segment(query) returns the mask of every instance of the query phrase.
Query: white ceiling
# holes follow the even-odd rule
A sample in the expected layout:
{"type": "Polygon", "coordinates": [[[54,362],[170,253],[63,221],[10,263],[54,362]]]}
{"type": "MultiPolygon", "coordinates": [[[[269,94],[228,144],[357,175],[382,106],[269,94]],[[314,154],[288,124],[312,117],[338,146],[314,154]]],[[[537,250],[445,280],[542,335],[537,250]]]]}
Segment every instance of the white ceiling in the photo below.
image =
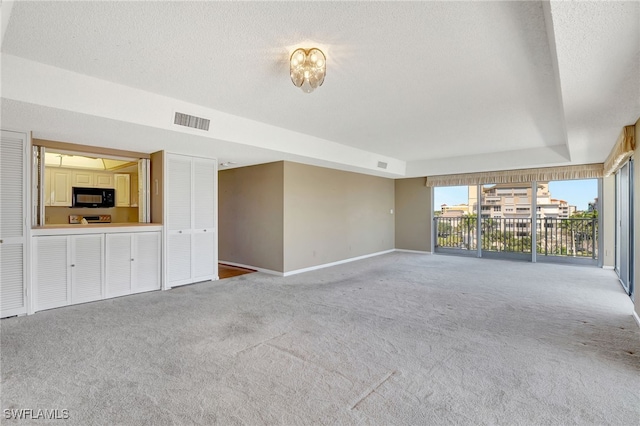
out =
{"type": "Polygon", "coordinates": [[[604,161],[622,127],[640,118],[640,3],[636,2],[241,2],[3,2],[2,79],[2,127],[34,131],[34,137],[152,152],[161,149],[234,161],[240,166],[284,159],[391,177],[413,176],[604,161]],[[299,46],[322,48],[327,56],[327,75],[324,85],[310,95],[295,88],[288,79],[288,52],[299,46]],[[210,132],[194,131],[170,124],[175,110],[212,119],[210,132]],[[377,169],[378,160],[389,164],[387,170],[377,169]]]}

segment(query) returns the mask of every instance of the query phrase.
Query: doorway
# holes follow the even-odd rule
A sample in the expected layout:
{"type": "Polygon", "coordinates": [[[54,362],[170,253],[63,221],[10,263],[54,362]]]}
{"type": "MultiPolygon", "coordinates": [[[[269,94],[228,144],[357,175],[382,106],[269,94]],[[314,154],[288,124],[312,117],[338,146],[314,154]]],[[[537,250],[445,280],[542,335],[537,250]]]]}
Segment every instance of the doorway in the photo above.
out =
{"type": "Polygon", "coordinates": [[[634,258],[632,236],[634,231],[633,226],[633,201],[632,197],[633,191],[633,161],[631,160],[619,169],[615,176],[616,192],[616,214],[615,257],[615,270],[623,287],[629,296],[634,300],[634,287],[633,278],[634,258]]]}
{"type": "Polygon", "coordinates": [[[219,279],[224,279],[256,272],[255,270],[226,264],[218,263],[218,275],[219,279]]]}

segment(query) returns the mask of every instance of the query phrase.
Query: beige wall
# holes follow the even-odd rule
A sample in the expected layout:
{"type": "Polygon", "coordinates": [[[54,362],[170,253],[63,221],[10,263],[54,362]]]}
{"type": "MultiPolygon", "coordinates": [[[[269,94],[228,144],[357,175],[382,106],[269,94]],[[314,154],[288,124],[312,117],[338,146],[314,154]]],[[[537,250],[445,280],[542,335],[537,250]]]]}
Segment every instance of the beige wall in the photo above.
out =
{"type": "Polygon", "coordinates": [[[639,317],[640,315],[640,262],[636,261],[640,258],[640,155],[638,155],[640,152],[640,117],[635,124],[635,134],[636,148],[634,158],[634,183],[633,181],[634,191],[633,195],[634,199],[634,216],[633,220],[634,232],[634,276],[633,280],[635,288],[635,310],[639,317]]]}
{"type": "Polygon", "coordinates": [[[600,234],[603,240],[603,251],[602,258],[604,267],[613,268],[615,264],[615,183],[615,174],[602,179],[602,199],[601,203],[602,209],[602,216],[603,228],[600,234]]]}
{"type": "Polygon", "coordinates": [[[401,179],[395,180],[395,247],[400,249],[432,252],[432,223],[431,218],[433,207],[432,193],[431,188],[425,186],[425,178],[412,178],[410,179],[401,179]]]}
{"type": "Polygon", "coordinates": [[[219,171],[219,258],[221,262],[227,261],[282,272],[284,263],[283,250],[283,184],[284,162],[266,164],[219,171]]]}
{"type": "Polygon", "coordinates": [[[392,249],[394,248],[394,215],[390,212],[394,207],[394,181],[390,179],[288,162],[284,162],[284,272],[292,271],[392,249]]]}
{"type": "Polygon", "coordinates": [[[68,224],[69,215],[95,216],[100,215],[111,215],[112,223],[138,222],[138,208],[116,207],[118,208],[76,208],[49,206],[45,208],[45,224],[68,224]]]}

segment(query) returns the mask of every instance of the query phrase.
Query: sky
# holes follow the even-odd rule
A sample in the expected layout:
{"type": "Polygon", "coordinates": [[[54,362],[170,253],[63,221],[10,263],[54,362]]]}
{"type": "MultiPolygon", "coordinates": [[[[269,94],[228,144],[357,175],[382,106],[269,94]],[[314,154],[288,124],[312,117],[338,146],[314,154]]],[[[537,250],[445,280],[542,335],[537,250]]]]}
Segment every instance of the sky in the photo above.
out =
{"type": "MultiPolygon", "coordinates": [[[[593,201],[597,196],[597,179],[588,179],[584,180],[553,181],[549,183],[549,190],[552,198],[567,200],[569,205],[575,205],[578,210],[587,210],[589,202],[593,201]]],[[[455,205],[468,203],[468,186],[459,186],[457,187],[440,187],[434,188],[434,210],[440,210],[441,204],[455,205]]]]}

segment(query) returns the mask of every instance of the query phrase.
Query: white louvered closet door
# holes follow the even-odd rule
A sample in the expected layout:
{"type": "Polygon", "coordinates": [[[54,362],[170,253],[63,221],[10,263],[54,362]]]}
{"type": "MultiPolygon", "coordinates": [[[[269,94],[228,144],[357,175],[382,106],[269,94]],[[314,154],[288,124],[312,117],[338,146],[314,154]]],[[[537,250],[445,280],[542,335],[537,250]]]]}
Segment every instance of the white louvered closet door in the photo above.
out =
{"type": "Polygon", "coordinates": [[[0,317],[4,317],[23,314],[27,312],[26,305],[25,277],[26,271],[26,240],[27,208],[26,203],[27,185],[25,170],[27,135],[21,133],[2,131],[0,139],[0,317]]]}
{"type": "Polygon", "coordinates": [[[217,274],[216,243],[216,194],[215,190],[216,176],[216,161],[208,159],[193,158],[194,216],[192,242],[192,274],[195,281],[212,280],[217,274]]]}
{"type": "Polygon", "coordinates": [[[192,204],[192,159],[181,155],[167,154],[166,185],[166,211],[167,249],[166,262],[168,286],[184,284],[191,282],[191,254],[192,204]]]}
{"type": "Polygon", "coordinates": [[[130,294],[132,287],[131,275],[132,271],[132,261],[133,257],[132,250],[132,234],[127,233],[123,234],[106,234],[106,265],[105,269],[106,279],[106,293],[107,297],[115,297],[130,294]]]}
{"type": "Polygon", "coordinates": [[[213,231],[215,226],[215,196],[216,162],[212,160],[195,158],[193,160],[194,188],[194,229],[205,229],[213,231]]]}
{"type": "Polygon", "coordinates": [[[103,260],[104,234],[95,234],[91,235],[77,235],[71,236],[72,264],[71,272],[72,274],[71,286],[72,290],[71,301],[74,304],[98,300],[103,298],[103,260]]]}

